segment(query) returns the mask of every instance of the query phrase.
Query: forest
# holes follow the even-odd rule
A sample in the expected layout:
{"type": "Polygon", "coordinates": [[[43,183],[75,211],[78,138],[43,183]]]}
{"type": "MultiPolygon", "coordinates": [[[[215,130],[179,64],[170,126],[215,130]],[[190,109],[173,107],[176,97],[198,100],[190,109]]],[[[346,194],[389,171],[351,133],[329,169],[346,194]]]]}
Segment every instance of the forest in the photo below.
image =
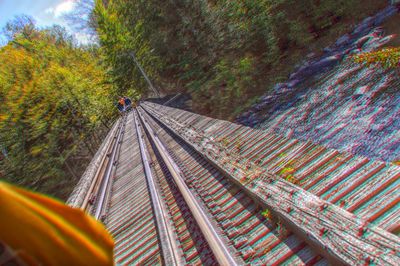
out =
{"type": "Polygon", "coordinates": [[[21,17],[6,25],[11,40],[0,50],[0,137],[1,153],[0,160],[0,177],[17,184],[64,198],[70,193],[72,184],[76,183],[81,173],[101,142],[105,132],[113,117],[112,94],[112,87],[105,79],[105,71],[99,62],[101,56],[97,47],[77,47],[63,28],[56,26],[45,29],[37,29],[30,18],[21,17]]]}
{"type": "Polygon", "coordinates": [[[139,71],[132,62],[132,51],[154,81],[165,92],[189,92],[193,99],[193,108],[198,112],[220,118],[232,119],[257,99],[257,97],[272,88],[273,83],[285,80],[294,66],[311,53],[320,53],[322,49],[361,20],[386,6],[388,1],[327,0],[323,1],[311,0],[298,1],[294,0],[237,0],[201,1],[185,0],[163,1],[135,1],[119,0],[105,1],[97,0],[93,13],[100,46],[105,56],[115,83],[122,90],[132,90],[146,87],[139,71]]]}
{"type": "Polygon", "coordinates": [[[89,1],[81,0],[82,5],[90,6],[90,12],[84,26],[91,29],[96,41],[88,45],[79,45],[67,31],[59,26],[44,28],[37,27],[31,17],[21,16],[9,22],[3,30],[9,40],[0,50],[0,177],[17,184],[65,199],[80,176],[118,114],[114,106],[118,95],[127,95],[135,99],[153,96],[134,61],[138,61],[159,90],[164,94],[181,92],[190,94],[193,100],[193,110],[216,118],[232,119],[257,100],[259,96],[271,89],[274,83],[284,80],[290,72],[307,54],[318,53],[327,45],[364,18],[387,5],[387,0],[368,0],[364,1],[348,0],[257,0],[196,0],[147,1],[129,0],[101,0],[89,1]]]}

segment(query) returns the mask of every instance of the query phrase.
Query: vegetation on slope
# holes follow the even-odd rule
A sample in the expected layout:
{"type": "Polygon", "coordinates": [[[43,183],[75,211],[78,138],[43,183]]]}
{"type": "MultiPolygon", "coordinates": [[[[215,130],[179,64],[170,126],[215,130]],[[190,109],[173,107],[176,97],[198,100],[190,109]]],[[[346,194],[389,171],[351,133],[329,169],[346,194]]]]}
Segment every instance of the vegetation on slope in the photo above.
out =
{"type": "Polygon", "coordinates": [[[382,8],[388,3],[384,0],[377,1],[333,0],[320,1],[312,0],[303,1],[287,0],[232,0],[204,1],[184,0],[166,1],[152,0],[146,1],[128,0],[96,0],[93,16],[101,45],[113,78],[122,90],[136,89],[141,93],[147,88],[132,60],[132,52],[162,90],[166,92],[188,92],[192,94],[195,110],[218,117],[229,118],[240,112],[245,104],[268,90],[274,82],[286,79],[288,73],[306,54],[323,47],[364,17],[382,8]]]}
{"type": "Polygon", "coordinates": [[[72,38],[63,29],[58,26],[42,30],[37,29],[30,18],[22,17],[6,26],[10,41],[0,49],[0,177],[14,183],[45,192],[65,199],[92,155],[101,141],[102,133],[98,131],[113,114],[110,97],[112,91],[104,79],[104,70],[97,63],[99,56],[96,49],[76,47],[72,38]]]}
{"type": "MultiPolygon", "coordinates": [[[[215,117],[232,118],[253,100],[270,89],[275,82],[286,79],[289,72],[304,56],[325,46],[359,20],[385,6],[386,0],[367,0],[362,2],[354,0],[299,1],[291,0],[225,0],[211,1],[177,0],[171,1],[149,0],[95,0],[88,23],[96,31],[100,46],[78,47],[67,33],[58,26],[39,30],[29,18],[20,18],[6,26],[9,41],[0,51],[0,177],[15,183],[65,198],[101,142],[104,129],[115,113],[112,103],[117,95],[128,95],[136,99],[148,95],[147,85],[134,61],[136,59],[159,88],[165,92],[187,92],[192,95],[195,110],[215,117]]],[[[81,0],[86,13],[90,10],[91,1],[81,0]]],[[[74,19],[87,17],[77,13],[74,19]]]]}
{"type": "Polygon", "coordinates": [[[378,64],[383,67],[386,68],[392,68],[399,67],[400,65],[400,47],[392,47],[388,48],[384,48],[380,50],[371,52],[367,52],[358,54],[353,57],[354,61],[358,63],[363,63],[367,66],[370,66],[372,64],[378,64]]]}

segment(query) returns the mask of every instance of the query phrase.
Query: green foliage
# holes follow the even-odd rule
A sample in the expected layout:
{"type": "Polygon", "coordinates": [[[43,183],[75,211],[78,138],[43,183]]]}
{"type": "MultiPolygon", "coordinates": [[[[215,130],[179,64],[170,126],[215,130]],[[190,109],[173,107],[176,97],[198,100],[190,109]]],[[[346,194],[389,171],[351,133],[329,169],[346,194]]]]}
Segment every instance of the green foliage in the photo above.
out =
{"type": "Polygon", "coordinates": [[[315,45],[318,39],[328,34],[337,22],[356,19],[366,14],[354,11],[363,9],[368,3],[352,0],[301,1],[289,0],[226,0],[210,1],[178,0],[170,1],[150,0],[146,1],[130,0],[118,0],[108,1],[96,0],[93,15],[105,60],[109,73],[116,85],[121,91],[133,90],[139,95],[148,95],[147,86],[129,54],[134,51],[139,62],[157,85],[165,92],[190,92],[193,97],[196,110],[220,117],[228,117],[234,115],[233,110],[239,111],[252,99],[269,89],[266,85],[282,78],[282,74],[278,75],[274,72],[277,67],[288,69],[294,64],[282,65],[290,55],[290,51],[297,50],[299,54],[309,53],[309,45],[315,45]]]}
{"type": "MultiPolygon", "coordinates": [[[[282,178],[291,183],[296,184],[297,184],[297,180],[294,175],[293,175],[296,170],[294,166],[294,162],[292,160],[288,161],[290,162],[282,163],[282,168],[279,172],[279,174],[282,178]]],[[[278,156],[280,157],[287,156],[285,155],[281,155],[283,156],[278,156]]]]}
{"type": "Polygon", "coordinates": [[[150,77],[155,77],[158,69],[162,67],[157,57],[153,55],[149,43],[144,36],[145,32],[145,22],[139,18],[130,25],[129,20],[121,19],[122,15],[130,8],[130,3],[123,3],[123,1],[110,1],[107,6],[104,6],[103,1],[96,1],[93,12],[96,18],[97,31],[101,46],[101,50],[104,55],[104,61],[109,70],[108,74],[111,78],[114,85],[119,94],[133,94],[137,99],[146,87],[146,84],[138,68],[134,63],[133,55],[140,63],[143,66],[150,77]]]}
{"type": "Polygon", "coordinates": [[[74,155],[81,153],[90,148],[89,138],[93,138],[93,131],[97,130],[108,119],[113,115],[110,86],[105,84],[103,68],[96,63],[98,54],[74,46],[72,39],[63,29],[57,26],[40,31],[29,24],[28,26],[8,27],[12,31],[9,43],[0,49],[0,93],[1,97],[0,114],[0,143],[3,154],[0,159],[1,174],[9,181],[58,196],[65,197],[68,190],[77,177],[67,168],[74,164],[80,164],[73,160],[74,155]]]}
{"type": "Polygon", "coordinates": [[[265,209],[265,210],[261,212],[261,215],[267,219],[267,220],[271,220],[272,218],[272,213],[267,209],[265,209]]]}
{"type": "Polygon", "coordinates": [[[223,116],[223,112],[226,112],[231,106],[229,105],[236,105],[238,106],[244,104],[246,89],[254,87],[254,82],[253,77],[254,67],[253,58],[247,57],[239,59],[230,61],[222,60],[215,65],[212,72],[213,76],[203,83],[201,88],[196,90],[196,87],[193,87],[192,83],[188,83],[188,88],[194,92],[194,103],[211,110],[216,106],[218,112],[213,112],[219,116],[223,116]]]}
{"type": "MultiPolygon", "coordinates": [[[[302,55],[321,38],[329,33],[337,22],[356,19],[364,14],[358,11],[368,2],[377,6],[376,1],[334,0],[319,1],[315,0],[296,1],[292,0],[220,0],[216,1],[194,0],[161,1],[157,0],[95,0],[90,23],[97,31],[100,47],[81,48],[76,46],[72,38],[59,26],[38,31],[32,18],[24,16],[17,18],[6,25],[4,32],[10,41],[0,51],[0,175],[11,181],[34,188],[45,187],[49,192],[71,180],[70,165],[80,163],[71,159],[84,150],[95,150],[90,140],[95,139],[92,134],[114,115],[112,101],[118,95],[127,95],[137,98],[149,95],[147,85],[134,61],[135,58],[156,85],[166,92],[188,92],[192,94],[195,110],[219,117],[232,117],[252,102],[256,101],[259,95],[269,89],[268,85],[286,75],[280,70],[292,68],[294,60],[289,57],[294,50],[302,55]]],[[[379,62],[391,66],[398,62],[398,50],[389,52],[385,51],[363,57],[359,60],[379,62]]],[[[288,165],[282,176],[289,180],[293,179],[288,165]]]]}

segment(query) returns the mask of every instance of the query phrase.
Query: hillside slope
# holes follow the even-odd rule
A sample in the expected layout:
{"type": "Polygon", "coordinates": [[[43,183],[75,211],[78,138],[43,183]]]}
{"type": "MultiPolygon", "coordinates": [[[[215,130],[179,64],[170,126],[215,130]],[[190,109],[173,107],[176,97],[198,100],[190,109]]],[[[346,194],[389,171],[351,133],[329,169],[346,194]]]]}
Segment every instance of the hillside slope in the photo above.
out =
{"type": "Polygon", "coordinates": [[[365,20],[351,33],[341,38],[333,45],[326,49],[326,56],[315,61],[310,60],[291,75],[292,79],[275,87],[275,92],[264,96],[260,102],[236,120],[244,124],[270,130],[282,134],[305,140],[311,140],[324,145],[344,151],[390,162],[398,160],[400,155],[400,86],[399,69],[385,69],[377,65],[365,66],[353,62],[351,55],[366,51],[370,51],[389,45],[396,45],[399,41],[393,26],[400,21],[400,16],[395,7],[389,7],[376,15],[365,20]],[[299,81],[300,75],[307,76],[304,82],[299,81]],[[386,20],[382,27],[377,27],[386,20]]]}

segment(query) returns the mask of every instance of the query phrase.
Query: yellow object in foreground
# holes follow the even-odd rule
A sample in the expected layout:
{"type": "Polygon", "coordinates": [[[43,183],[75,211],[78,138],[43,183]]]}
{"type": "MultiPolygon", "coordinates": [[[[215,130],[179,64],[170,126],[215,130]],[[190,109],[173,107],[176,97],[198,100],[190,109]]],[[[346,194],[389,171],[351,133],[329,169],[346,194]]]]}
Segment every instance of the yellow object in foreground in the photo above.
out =
{"type": "Polygon", "coordinates": [[[21,259],[29,265],[113,265],[113,249],[114,243],[112,238],[102,224],[81,210],[72,208],[62,203],[48,197],[21,189],[6,183],[0,181],[0,241],[13,249],[21,259]]]}

